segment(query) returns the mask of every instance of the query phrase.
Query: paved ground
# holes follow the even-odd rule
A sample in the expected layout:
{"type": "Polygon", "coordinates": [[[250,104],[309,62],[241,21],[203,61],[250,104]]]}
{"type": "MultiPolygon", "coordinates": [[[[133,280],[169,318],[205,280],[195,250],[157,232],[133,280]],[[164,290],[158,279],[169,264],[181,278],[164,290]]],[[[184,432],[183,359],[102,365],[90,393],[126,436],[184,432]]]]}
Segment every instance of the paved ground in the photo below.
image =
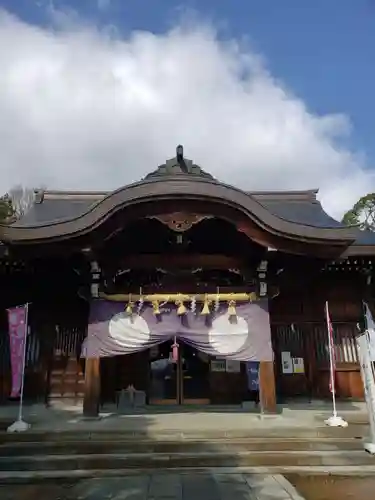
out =
{"type": "Polygon", "coordinates": [[[166,474],[134,476],[121,478],[93,479],[81,481],[77,483],[31,485],[7,486],[0,487],[0,495],[3,500],[142,500],[303,500],[289,482],[282,476],[239,474],[186,474],[166,474]]]}
{"type": "MultiPolygon", "coordinates": [[[[82,418],[82,405],[66,405],[47,408],[43,405],[34,405],[25,407],[24,415],[26,421],[30,423],[34,431],[48,432],[59,431],[127,431],[150,434],[168,431],[180,432],[183,430],[192,432],[196,431],[201,433],[235,431],[239,433],[250,429],[293,428],[310,428],[319,425],[324,427],[324,420],[331,415],[331,405],[324,402],[315,402],[311,404],[292,404],[279,409],[283,412],[278,416],[265,417],[242,410],[238,407],[214,407],[216,406],[186,408],[182,407],[170,408],[161,408],[149,407],[132,414],[118,415],[115,407],[102,408],[101,419],[88,421],[82,418]]],[[[359,422],[363,423],[367,422],[367,415],[366,408],[364,403],[339,402],[338,409],[341,415],[351,423],[359,422]]],[[[17,405],[0,407],[0,424],[1,430],[5,430],[8,425],[17,418],[17,405]]]]}
{"type": "MultiPolygon", "coordinates": [[[[184,434],[208,439],[214,433],[222,436],[235,434],[254,433],[272,435],[282,431],[282,435],[296,437],[299,433],[324,428],[324,421],[331,413],[331,405],[321,402],[315,402],[311,404],[294,404],[282,407],[282,414],[275,417],[264,417],[234,408],[170,408],[165,411],[147,408],[129,415],[118,415],[115,408],[103,409],[100,420],[86,420],[82,418],[82,406],[69,406],[46,409],[43,405],[25,407],[25,420],[31,423],[31,431],[45,433],[57,431],[72,431],[79,434],[82,438],[96,432],[130,432],[136,435],[156,436],[164,439],[164,435],[184,434]]],[[[299,500],[303,499],[282,475],[271,475],[271,471],[261,470],[268,475],[252,474],[236,469],[230,472],[220,474],[212,469],[204,473],[187,472],[180,474],[164,473],[117,478],[111,477],[83,480],[69,479],[68,472],[64,483],[46,483],[31,485],[8,485],[0,486],[0,499],[5,500],[190,500],[299,500]]],[[[339,403],[338,411],[350,424],[367,422],[366,408],[363,403],[339,403]]],[[[4,431],[17,415],[17,406],[0,407],[0,430],[4,431]]],[[[357,436],[366,431],[367,425],[350,425],[344,432],[357,436]]]]}
{"type": "Polygon", "coordinates": [[[301,494],[305,496],[306,500],[328,500],[332,499],[345,500],[374,500],[375,476],[350,476],[326,475],[288,475],[288,479],[297,487],[301,494]]]}

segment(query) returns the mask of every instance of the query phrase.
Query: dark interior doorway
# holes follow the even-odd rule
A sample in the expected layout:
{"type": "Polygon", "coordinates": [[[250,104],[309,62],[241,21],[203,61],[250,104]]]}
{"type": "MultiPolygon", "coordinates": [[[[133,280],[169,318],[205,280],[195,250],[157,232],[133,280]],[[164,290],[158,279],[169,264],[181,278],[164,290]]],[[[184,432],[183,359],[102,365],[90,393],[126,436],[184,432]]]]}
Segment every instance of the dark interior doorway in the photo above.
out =
{"type": "Polygon", "coordinates": [[[158,405],[205,404],[210,404],[209,383],[210,357],[191,346],[181,341],[178,341],[178,356],[174,360],[172,354],[174,341],[170,340],[150,349],[149,355],[150,365],[150,379],[148,395],[149,403],[158,405]]]}

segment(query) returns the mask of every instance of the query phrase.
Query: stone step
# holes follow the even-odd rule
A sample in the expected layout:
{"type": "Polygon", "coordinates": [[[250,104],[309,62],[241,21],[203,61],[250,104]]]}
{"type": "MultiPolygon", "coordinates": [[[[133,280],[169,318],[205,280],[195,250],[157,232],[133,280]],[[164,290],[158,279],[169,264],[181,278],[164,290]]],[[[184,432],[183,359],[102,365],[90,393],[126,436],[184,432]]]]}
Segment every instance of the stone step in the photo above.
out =
{"type": "Polygon", "coordinates": [[[59,471],[119,469],[164,469],[202,467],[251,467],[302,466],[358,466],[375,465],[374,458],[370,456],[363,450],[307,451],[285,451],[281,452],[257,451],[251,451],[209,450],[205,449],[201,451],[165,453],[106,453],[83,455],[37,455],[10,457],[0,457],[0,471],[59,471]]]}
{"type": "MultiPolygon", "coordinates": [[[[332,428],[324,426],[316,427],[277,427],[275,422],[270,422],[270,427],[258,427],[253,424],[247,430],[225,430],[221,429],[213,430],[205,429],[201,430],[193,429],[162,429],[154,428],[131,430],[113,429],[115,430],[99,429],[87,430],[88,422],[78,421],[71,425],[75,430],[59,430],[57,424],[54,431],[36,430],[32,429],[22,434],[10,434],[6,432],[0,432],[0,444],[8,442],[55,442],[60,441],[79,442],[92,440],[97,441],[137,441],[144,440],[153,442],[158,441],[212,440],[225,439],[243,439],[254,438],[263,439],[278,438],[282,439],[295,438],[302,439],[323,438],[348,438],[361,439],[369,434],[369,426],[365,424],[353,424],[346,428],[332,428]]],[[[100,421],[93,424],[101,424],[100,421]]],[[[12,424],[11,420],[8,425],[12,424]]]]}
{"type": "Polygon", "coordinates": [[[295,466],[244,467],[239,466],[233,467],[212,467],[206,468],[202,467],[182,468],[176,467],[172,469],[154,469],[150,468],[144,469],[140,468],[134,469],[78,469],[69,471],[61,470],[53,471],[49,470],[29,471],[0,471],[0,485],[24,485],[56,483],[65,483],[68,481],[77,481],[82,479],[119,478],[149,474],[156,474],[160,477],[165,474],[184,474],[195,475],[211,473],[230,474],[259,474],[263,475],[268,474],[302,474],[325,475],[352,476],[373,476],[375,473],[375,462],[373,465],[327,466],[305,466],[301,465],[295,466]]]}
{"type": "Polygon", "coordinates": [[[193,440],[177,441],[154,442],[150,440],[119,440],[109,441],[97,440],[76,441],[24,442],[7,442],[0,445],[0,456],[7,457],[48,455],[53,456],[62,454],[79,455],[85,455],[105,453],[160,453],[199,452],[203,449],[235,452],[248,451],[276,452],[285,451],[333,451],[344,450],[349,451],[354,450],[359,451],[363,449],[362,440],[350,438],[318,438],[312,439],[280,438],[249,438],[245,439],[231,439],[191,441],[193,440]]]}

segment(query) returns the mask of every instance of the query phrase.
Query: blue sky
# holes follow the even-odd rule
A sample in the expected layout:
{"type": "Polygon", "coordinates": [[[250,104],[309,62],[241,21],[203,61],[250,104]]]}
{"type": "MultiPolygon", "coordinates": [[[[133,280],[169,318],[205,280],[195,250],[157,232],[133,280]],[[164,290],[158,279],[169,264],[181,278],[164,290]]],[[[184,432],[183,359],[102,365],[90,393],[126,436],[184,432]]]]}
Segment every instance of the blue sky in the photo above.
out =
{"type": "MultiPolygon", "coordinates": [[[[51,21],[51,4],[55,10],[76,10],[81,23],[88,22],[100,28],[111,25],[116,27],[119,38],[127,39],[136,29],[162,36],[186,17],[212,23],[218,30],[218,38],[222,40],[229,39],[243,40],[253,53],[261,55],[275,84],[287,89],[304,104],[312,116],[345,115],[351,126],[350,132],[339,133],[332,144],[345,149],[339,153],[362,157],[358,169],[372,170],[375,165],[375,105],[373,97],[375,82],[375,0],[213,0],[186,0],[182,3],[171,0],[56,0],[52,3],[47,0],[0,0],[0,4],[7,11],[13,13],[27,24],[49,29],[51,21]]],[[[351,164],[342,169],[342,176],[346,175],[351,164]]],[[[341,177],[337,169],[335,180],[341,177]]]]}
{"type": "MultiPolygon", "coordinates": [[[[173,0],[55,0],[53,4],[56,8],[70,8],[79,12],[82,17],[101,25],[113,24],[124,34],[134,30],[149,30],[153,32],[163,32],[178,22],[186,9],[194,11],[196,15],[215,22],[223,37],[246,37],[255,49],[265,57],[271,72],[305,100],[312,111],[320,113],[344,112],[349,115],[353,126],[352,139],[355,147],[365,150],[375,163],[375,100],[373,96],[375,85],[375,0],[216,0],[186,0],[180,3],[173,0]]],[[[2,5],[9,11],[15,13],[28,22],[44,25],[48,22],[46,7],[50,2],[27,0],[2,0],[2,5]]]]}

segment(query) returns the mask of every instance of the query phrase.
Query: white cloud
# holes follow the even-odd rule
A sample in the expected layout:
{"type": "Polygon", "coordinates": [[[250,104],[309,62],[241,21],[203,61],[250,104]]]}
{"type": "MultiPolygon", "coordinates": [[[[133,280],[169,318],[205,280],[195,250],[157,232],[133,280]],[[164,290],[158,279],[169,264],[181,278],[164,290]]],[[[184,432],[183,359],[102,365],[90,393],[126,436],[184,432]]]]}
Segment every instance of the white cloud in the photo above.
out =
{"type": "Polygon", "coordinates": [[[176,144],[183,143],[187,156],[221,179],[247,189],[299,189],[320,187],[325,207],[334,215],[339,215],[361,195],[375,188],[374,174],[365,171],[365,159],[340,146],[350,132],[350,124],[344,115],[317,116],[309,112],[304,102],[297,98],[268,73],[262,60],[248,48],[244,49],[235,42],[220,42],[213,30],[203,26],[187,29],[176,29],[162,35],[139,31],[127,39],[113,39],[91,27],[75,25],[72,29],[48,30],[28,25],[2,12],[0,16],[0,192],[15,184],[46,185],[50,188],[111,189],[138,179],[174,154],[176,144]]]}

